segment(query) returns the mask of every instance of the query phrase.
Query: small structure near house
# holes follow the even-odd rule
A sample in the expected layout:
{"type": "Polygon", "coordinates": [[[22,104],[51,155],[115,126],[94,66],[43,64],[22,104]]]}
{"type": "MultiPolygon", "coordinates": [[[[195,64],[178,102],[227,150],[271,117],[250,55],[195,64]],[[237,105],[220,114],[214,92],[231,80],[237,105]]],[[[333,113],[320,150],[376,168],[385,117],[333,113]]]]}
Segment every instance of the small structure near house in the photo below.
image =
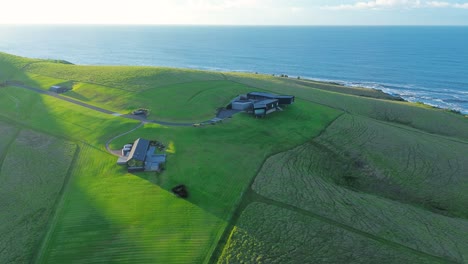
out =
{"type": "Polygon", "coordinates": [[[185,185],[178,185],[172,189],[172,192],[177,196],[181,198],[188,198],[188,193],[187,189],[185,185]]]}
{"type": "Polygon", "coordinates": [[[124,145],[124,146],[121,151],[122,152],[121,155],[125,157],[128,156],[128,155],[130,152],[133,146],[133,142],[132,144],[128,144],[124,145]]]}
{"type": "Polygon", "coordinates": [[[132,115],[143,116],[147,116],[149,112],[149,110],[147,109],[140,108],[138,109],[133,111],[132,114],[132,115]]]}
{"type": "Polygon", "coordinates": [[[49,91],[54,92],[60,94],[60,93],[64,93],[72,89],[70,89],[70,88],[62,86],[57,85],[55,86],[50,87],[49,91]]]}
{"type": "MultiPolygon", "coordinates": [[[[128,155],[126,158],[127,171],[131,172],[139,172],[143,171],[152,172],[158,172],[163,171],[167,156],[166,154],[154,154],[159,145],[154,142],[145,139],[139,138],[134,142],[128,155]]],[[[121,157],[118,161],[119,164],[122,164],[123,158],[121,157]]]]}

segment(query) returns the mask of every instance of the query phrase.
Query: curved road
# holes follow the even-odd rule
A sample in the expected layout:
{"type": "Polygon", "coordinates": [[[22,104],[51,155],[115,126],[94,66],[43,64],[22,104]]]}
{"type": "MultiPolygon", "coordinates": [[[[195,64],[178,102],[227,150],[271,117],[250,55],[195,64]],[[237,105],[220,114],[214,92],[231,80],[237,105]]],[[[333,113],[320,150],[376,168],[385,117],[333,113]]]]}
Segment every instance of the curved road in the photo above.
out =
{"type": "Polygon", "coordinates": [[[114,150],[110,149],[110,146],[109,146],[112,141],[118,138],[128,134],[138,129],[144,125],[145,123],[146,122],[141,122],[138,126],[128,131],[118,135],[108,140],[105,145],[106,150],[113,155],[121,157],[120,151],[116,150],[114,150]]]}
{"type": "MultiPolygon", "coordinates": [[[[142,126],[146,123],[150,123],[162,125],[166,126],[185,127],[193,126],[193,123],[177,123],[164,121],[152,120],[148,120],[144,118],[138,116],[126,114],[122,114],[92,105],[85,103],[81,101],[52,92],[48,91],[38,88],[26,85],[24,83],[17,81],[6,81],[5,84],[12,87],[22,88],[42,94],[48,95],[67,102],[71,103],[102,113],[129,119],[140,121],[139,125],[131,130],[124,133],[116,136],[107,141],[105,145],[107,151],[113,155],[117,156],[121,156],[120,152],[111,150],[109,146],[112,141],[120,137],[130,133],[136,130],[142,126]]],[[[230,112],[226,113],[221,119],[231,116],[238,111],[230,112]]],[[[208,123],[212,121],[210,119],[209,121],[199,122],[202,123],[208,123]]]]}
{"type": "MultiPolygon", "coordinates": [[[[27,89],[38,93],[47,95],[78,105],[82,106],[95,111],[116,116],[118,116],[129,119],[136,120],[147,123],[160,124],[160,125],[169,126],[187,127],[193,125],[193,123],[178,123],[170,122],[155,120],[147,120],[144,118],[138,116],[126,114],[122,114],[115,112],[102,108],[85,103],[81,101],[52,92],[29,86],[24,84],[20,82],[11,81],[7,81],[6,84],[10,86],[27,89]]],[[[204,122],[209,122],[208,120],[204,122]]]]}

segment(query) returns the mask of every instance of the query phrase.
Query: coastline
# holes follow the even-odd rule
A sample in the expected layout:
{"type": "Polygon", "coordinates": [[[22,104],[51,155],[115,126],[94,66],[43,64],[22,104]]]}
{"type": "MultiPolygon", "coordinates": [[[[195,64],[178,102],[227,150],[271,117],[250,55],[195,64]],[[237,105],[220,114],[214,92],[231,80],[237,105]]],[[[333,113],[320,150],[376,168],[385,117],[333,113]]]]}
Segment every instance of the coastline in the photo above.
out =
{"type": "MultiPolygon", "coordinates": [[[[140,66],[159,67],[163,67],[187,69],[206,71],[225,72],[266,75],[267,76],[272,76],[280,78],[295,79],[299,78],[301,80],[350,88],[366,89],[380,92],[388,97],[392,97],[392,100],[401,101],[418,104],[422,104],[433,108],[446,110],[458,114],[468,116],[468,107],[464,107],[461,105],[448,105],[449,103],[444,102],[442,98],[435,98],[427,99],[425,95],[413,94],[408,95],[403,93],[405,86],[412,86],[410,85],[386,84],[367,81],[337,80],[326,79],[307,76],[290,75],[285,73],[271,73],[247,70],[239,70],[231,69],[190,65],[183,67],[175,67],[159,65],[138,65],[140,66]],[[430,101],[441,101],[439,104],[430,101]]],[[[416,89],[437,93],[437,90],[433,90],[430,88],[421,88],[417,87],[416,89]]],[[[447,95],[457,91],[448,89],[447,89],[446,95],[447,95]]],[[[468,103],[468,98],[459,100],[463,103],[468,103]]],[[[458,91],[459,93],[468,94],[468,91],[458,91]]]]}
{"type": "Polygon", "coordinates": [[[59,58],[81,65],[118,65],[163,66],[213,71],[256,72],[297,75],[315,81],[333,82],[345,86],[375,89],[404,99],[409,102],[421,102],[435,107],[458,110],[468,114],[468,73],[466,69],[467,53],[458,51],[465,51],[468,41],[467,28],[453,27],[449,30],[438,27],[406,27],[395,29],[391,27],[290,27],[192,27],[180,26],[176,27],[140,26],[129,27],[125,26],[106,27],[72,26],[51,27],[45,25],[40,27],[40,35],[36,35],[38,27],[13,27],[9,29],[0,29],[2,40],[0,50],[30,58],[59,58]],[[456,39],[438,44],[438,38],[442,33],[446,39],[456,39]],[[119,41],[123,36],[129,41],[119,41]]]}
{"type": "MultiPolygon", "coordinates": [[[[427,102],[416,100],[411,100],[403,95],[396,93],[391,92],[384,89],[372,87],[367,87],[364,85],[359,85],[367,82],[354,82],[348,81],[326,80],[318,78],[309,77],[305,77],[283,74],[278,75],[274,74],[271,75],[279,78],[294,79],[319,83],[347,88],[365,89],[375,91],[393,99],[389,99],[392,100],[411,103],[424,105],[431,108],[445,110],[450,112],[468,117],[468,109],[458,108],[444,107],[440,105],[434,104],[427,102]]],[[[244,73],[270,75],[265,73],[249,72],[243,71],[244,73]]],[[[382,84],[380,84],[374,84],[378,86],[382,84]]],[[[438,98],[435,100],[443,100],[438,98]]],[[[240,71],[233,71],[236,72],[242,72],[240,71]]],[[[365,97],[365,95],[359,95],[365,97]]]]}
{"type": "MultiPolygon", "coordinates": [[[[310,82],[316,84],[335,86],[344,88],[348,88],[370,90],[379,93],[379,96],[369,96],[364,93],[357,95],[365,97],[373,97],[390,100],[419,104],[436,109],[442,109],[459,115],[468,116],[468,109],[460,105],[468,103],[468,99],[460,99],[458,104],[447,105],[447,103],[444,105],[434,103],[427,100],[422,96],[415,94],[410,96],[398,93],[398,85],[392,84],[381,84],[373,82],[363,81],[355,82],[357,81],[335,80],[303,76],[273,73],[259,72],[248,70],[233,70],[225,68],[218,68],[194,65],[189,65],[181,67],[158,65],[135,65],[91,64],[76,64],[68,60],[48,58],[34,58],[56,63],[80,66],[103,66],[142,67],[159,67],[177,69],[185,69],[226,73],[241,73],[257,75],[273,76],[277,78],[283,78],[294,81],[310,82]],[[392,87],[394,89],[386,88],[386,86],[392,87]]],[[[438,101],[443,102],[444,99],[440,98],[432,98],[432,101],[438,101]]],[[[443,92],[433,91],[429,88],[425,90],[437,93],[444,94],[443,92]]],[[[458,91],[463,94],[468,94],[468,91],[458,91]]],[[[24,57],[16,54],[14,56],[24,57]]],[[[449,94],[448,90],[445,94],[449,94]]]]}
{"type": "MultiPolygon", "coordinates": [[[[236,71],[214,70],[212,71],[226,72],[230,72],[251,74],[258,75],[256,74],[271,76],[279,78],[283,78],[294,81],[299,81],[310,82],[316,84],[321,84],[340,87],[345,88],[351,88],[368,90],[376,92],[380,94],[382,98],[378,97],[377,98],[397,101],[423,105],[431,108],[443,110],[448,111],[452,113],[468,117],[468,109],[465,111],[447,107],[444,107],[426,102],[409,100],[403,96],[395,93],[388,92],[382,89],[357,85],[346,85],[350,82],[341,81],[325,80],[316,78],[296,76],[292,75],[280,74],[281,75],[264,73],[245,71],[236,71]]],[[[368,97],[374,97],[361,94],[357,96],[368,97]]],[[[200,70],[206,70],[204,69],[197,69],[200,70]]],[[[316,87],[314,88],[321,89],[316,87]]]]}

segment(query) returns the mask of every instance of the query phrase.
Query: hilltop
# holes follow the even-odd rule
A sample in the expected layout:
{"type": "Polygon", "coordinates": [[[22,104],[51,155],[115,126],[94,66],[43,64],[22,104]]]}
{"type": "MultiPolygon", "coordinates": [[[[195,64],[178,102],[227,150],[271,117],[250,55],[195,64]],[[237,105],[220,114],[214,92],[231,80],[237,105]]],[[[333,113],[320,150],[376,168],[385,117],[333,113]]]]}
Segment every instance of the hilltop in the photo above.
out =
{"type": "Polygon", "coordinates": [[[343,87],[339,85],[258,74],[204,71],[155,67],[111,66],[81,66],[61,61],[31,59],[0,53],[0,168],[0,209],[3,213],[0,228],[0,262],[68,263],[77,260],[88,263],[314,263],[318,262],[335,263],[425,263],[466,262],[468,258],[468,196],[465,190],[468,185],[468,118],[448,111],[402,101],[376,90],[343,87]],[[214,117],[218,108],[226,106],[236,95],[257,91],[296,95],[296,103],[261,120],[241,112],[219,125],[199,127],[175,125],[203,121],[214,117]],[[130,173],[115,164],[115,157],[106,150],[106,142],[114,151],[140,137],[165,142],[168,147],[167,169],[162,173],[130,173]],[[158,123],[146,123],[124,116],[139,108],[149,109],[148,119],[162,121],[158,123]],[[172,195],[171,189],[179,184],[186,185],[191,195],[185,200],[172,195]],[[45,93],[52,85],[64,85],[74,89],[57,96],[45,93]]]}

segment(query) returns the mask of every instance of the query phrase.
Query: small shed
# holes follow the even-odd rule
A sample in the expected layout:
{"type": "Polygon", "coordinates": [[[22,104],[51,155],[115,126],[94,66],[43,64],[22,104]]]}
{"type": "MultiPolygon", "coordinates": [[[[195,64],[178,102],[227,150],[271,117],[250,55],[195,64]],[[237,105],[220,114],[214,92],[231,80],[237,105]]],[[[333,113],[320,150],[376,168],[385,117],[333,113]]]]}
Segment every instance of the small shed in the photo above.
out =
{"type": "Polygon", "coordinates": [[[48,89],[52,92],[59,93],[64,93],[68,91],[69,89],[69,88],[62,86],[53,86],[48,89]]]}

